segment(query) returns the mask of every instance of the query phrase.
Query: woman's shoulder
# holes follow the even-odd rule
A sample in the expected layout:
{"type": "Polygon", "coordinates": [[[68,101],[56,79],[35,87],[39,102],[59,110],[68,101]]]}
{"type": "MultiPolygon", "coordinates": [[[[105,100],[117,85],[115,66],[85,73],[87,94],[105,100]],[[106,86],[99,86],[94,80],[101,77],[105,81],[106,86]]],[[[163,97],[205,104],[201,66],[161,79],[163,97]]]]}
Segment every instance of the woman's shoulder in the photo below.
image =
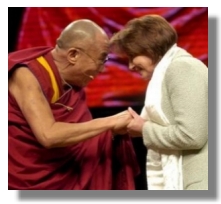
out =
{"type": "Polygon", "coordinates": [[[202,61],[185,50],[181,48],[179,48],[179,49],[173,58],[171,62],[170,67],[176,66],[183,67],[187,69],[193,67],[202,67],[207,68],[205,64],[202,61]]]}
{"type": "Polygon", "coordinates": [[[173,59],[169,65],[167,69],[167,71],[166,75],[168,76],[173,75],[177,75],[184,74],[184,76],[187,75],[200,73],[204,75],[208,75],[208,69],[206,65],[200,60],[198,58],[194,57],[190,54],[187,52],[183,50],[179,51],[178,52],[173,59]]]}

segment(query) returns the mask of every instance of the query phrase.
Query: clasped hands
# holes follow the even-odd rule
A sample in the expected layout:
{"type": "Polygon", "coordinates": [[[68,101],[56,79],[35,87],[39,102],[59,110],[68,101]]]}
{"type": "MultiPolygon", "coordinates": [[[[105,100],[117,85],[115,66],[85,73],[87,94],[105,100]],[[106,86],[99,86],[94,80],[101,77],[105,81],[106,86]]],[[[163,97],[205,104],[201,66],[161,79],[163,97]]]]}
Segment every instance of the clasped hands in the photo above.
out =
{"type": "Polygon", "coordinates": [[[113,120],[114,125],[112,129],[112,131],[114,135],[119,135],[128,134],[132,137],[141,137],[142,135],[142,128],[145,121],[145,120],[138,115],[133,109],[129,107],[128,110],[121,112],[115,115],[111,116],[113,120]]]}

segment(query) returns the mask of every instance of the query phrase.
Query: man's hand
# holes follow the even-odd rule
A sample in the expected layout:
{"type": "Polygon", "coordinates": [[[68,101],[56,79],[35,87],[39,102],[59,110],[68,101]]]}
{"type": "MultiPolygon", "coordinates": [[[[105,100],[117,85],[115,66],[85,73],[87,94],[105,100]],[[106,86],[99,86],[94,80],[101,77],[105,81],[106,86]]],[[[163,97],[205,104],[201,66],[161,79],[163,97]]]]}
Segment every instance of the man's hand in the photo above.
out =
{"type": "Polygon", "coordinates": [[[115,125],[114,126],[112,129],[113,134],[117,135],[118,134],[122,135],[127,133],[127,125],[131,122],[132,118],[131,113],[130,115],[129,111],[125,111],[121,112],[113,116],[112,115],[112,120],[113,120],[115,125]]]}
{"type": "Polygon", "coordinates": [[[133,118],[130,122],[127,127],[127,132],[128,132],[130,136],[135,137],[141,137],[142,135],[142,131],[143,125],[145,121],[145,120],[138,115],[133,109],[129,107],[128,110],[130,114],[131,114],[133,118]]]}

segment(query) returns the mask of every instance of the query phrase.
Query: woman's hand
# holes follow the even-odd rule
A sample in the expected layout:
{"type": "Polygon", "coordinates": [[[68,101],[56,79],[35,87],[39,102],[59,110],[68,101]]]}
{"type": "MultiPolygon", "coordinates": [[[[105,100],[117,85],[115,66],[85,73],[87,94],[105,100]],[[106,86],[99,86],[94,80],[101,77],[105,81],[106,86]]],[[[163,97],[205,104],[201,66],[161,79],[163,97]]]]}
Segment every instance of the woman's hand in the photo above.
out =
{"type": "Polygon", "coordinates": [[[142,137],[142,130],[145,120],[138,115],[133,109],[129,107],[128,110],[129,112],[133,118],[127,126],[127,131],[131,137],[142,137]]]}

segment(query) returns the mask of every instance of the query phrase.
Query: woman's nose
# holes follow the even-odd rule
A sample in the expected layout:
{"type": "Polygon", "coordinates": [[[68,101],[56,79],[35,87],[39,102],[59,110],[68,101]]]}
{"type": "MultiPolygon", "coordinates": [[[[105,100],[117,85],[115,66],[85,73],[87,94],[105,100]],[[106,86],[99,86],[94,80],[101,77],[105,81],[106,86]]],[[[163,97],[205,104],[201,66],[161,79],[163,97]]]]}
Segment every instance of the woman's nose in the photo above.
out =
{"type": "Polygon", "coordinates": [[[129,70],[131,70],[132,71],[134,67],[134,64],[131,62],[129,62],[129,70]]]}

